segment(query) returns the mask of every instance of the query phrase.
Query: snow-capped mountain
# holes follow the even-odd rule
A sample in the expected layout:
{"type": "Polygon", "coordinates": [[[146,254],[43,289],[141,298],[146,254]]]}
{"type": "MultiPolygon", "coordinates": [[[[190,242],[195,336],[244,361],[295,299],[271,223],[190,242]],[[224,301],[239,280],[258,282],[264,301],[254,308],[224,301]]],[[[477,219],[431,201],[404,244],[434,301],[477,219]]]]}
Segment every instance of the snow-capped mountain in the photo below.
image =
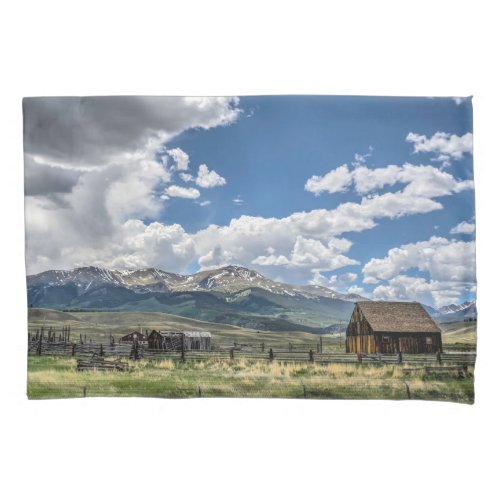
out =
{"type": "Polygon", "coordinates": [[[294,297],[302,297],[308,299],[322,297],[353,302],[367,299],[355,294],[343,294],[322,286],[314,285],[298,286],[274,281],[255,271],[239,266],[230,265],[217,269],[199,272],[192,275],[181,275],[154,268],[121,271],[95,267],[85,267],[67,271],[51,270],[35,275],[28,276],[28,288],[32,290],[40,287],[61,287],[70,285],[76,287],[76,291],[79,296],[90,290],[107,285],[126,288],[137,293],[196,291],[208,291],[232,293],[237,292],[250,288],[259,288],[273,294],[294,297]]]}
{"type": "Polygon", "coordinates": [[[64,309],[102,309],[163,311],[195,318],[270,329],[324,328],[349,318],[355,301],[364,298],[355,294],[342,294],[327,288],[315,285],[300,286],[276,282],[255,271],[239,266],[232,265],[216,269],[203,271],[190,275],[181,275],[154,268],[122,271],[95,267],[86,267],[65,271],[52,270],[27,277],[28,301],[31,306],[64,309]]]}
{"type": "Polygon", "coordinates": [[[435,318],[439,322],[445,322],[460,321],[466,318],[476,318],[477,316],[476,301],[468,301],[460,304],[453,304],[441,307],[436,309],[430,306],[424,305],[425,308],[431,316],[435,318]]]}
{"type": "Polygon", "coordinates": [[[453,304],[442,307],[438,309],[440,314],[444,315],[462,312],[466,314],[470,313],[471,314],[476,314],[476,301],[468,301],[461,304],[453,304]]]}

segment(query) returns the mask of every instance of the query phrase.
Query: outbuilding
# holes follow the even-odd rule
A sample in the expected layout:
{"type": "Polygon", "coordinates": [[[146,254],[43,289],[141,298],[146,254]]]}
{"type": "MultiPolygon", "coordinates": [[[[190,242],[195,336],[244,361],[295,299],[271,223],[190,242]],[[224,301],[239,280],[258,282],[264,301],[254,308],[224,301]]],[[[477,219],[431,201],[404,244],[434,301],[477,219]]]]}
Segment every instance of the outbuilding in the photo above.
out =
{"type": "Polygon", "coordinates": [[[151,349],[156,349],[173,351],[190,350],[210,350],[211,346],[211,336],[210,332],[204,331],[161,331],[153,330],[148,337],[148,347],[151,349]]]}
{"type": "Polygon", "coordinates": [[[416,302],[397,302],[364,301],[356,303],[346,333],[346,352],[351,353],[436,353],[442,351],[441,330],[421,304],[416,302]]]}
{"type": "Polygon", "coordinates": [[[128,343],[132,344],[136,342],[140,345],[147,345],[148,343],[148,337],[147,335],[137,331],[135,331],[128,334],[127,334],[120,338],[120,343],[128,343]]]}

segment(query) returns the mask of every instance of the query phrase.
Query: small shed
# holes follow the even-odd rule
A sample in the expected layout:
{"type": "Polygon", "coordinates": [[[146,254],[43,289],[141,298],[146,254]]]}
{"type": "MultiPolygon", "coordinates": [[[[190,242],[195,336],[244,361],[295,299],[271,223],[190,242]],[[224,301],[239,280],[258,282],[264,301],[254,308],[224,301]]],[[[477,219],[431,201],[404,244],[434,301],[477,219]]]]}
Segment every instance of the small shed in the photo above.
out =
{"type": "Polygon", "coordinates": [[[396,302],[365,301],[356,303],[346,333],[346,352],[351,353],[436,353],[442,351],[441,330],[421,304],[416,302],[396,302]]]}
{"type": "Polygon", "coordinates": [[[202,331],[185,331],[181,332],[177,331],[161,331],[153,330],[148,337],[148,347],[151,349],[155,349],[176,351],[187,350],[210,350],[211,346],[211,336],[210,332],[202,331]]]}
{"type": "Polygon", "coordinates": [[[128,343],[133,344],[135,340],[136,341],[137,341],[139,345],[147,345],[148,343],[148,336],[140,332],[136,331],[134,331],[121,337],[120,342],[121,343],[128,343]]]}
{"type": "Polygon", "coordinates": [[[184,341],[184,348],[187,350],[210,350],[211,346],[211,336],[210,332],[204,331],[183,331],[184,341]]]}

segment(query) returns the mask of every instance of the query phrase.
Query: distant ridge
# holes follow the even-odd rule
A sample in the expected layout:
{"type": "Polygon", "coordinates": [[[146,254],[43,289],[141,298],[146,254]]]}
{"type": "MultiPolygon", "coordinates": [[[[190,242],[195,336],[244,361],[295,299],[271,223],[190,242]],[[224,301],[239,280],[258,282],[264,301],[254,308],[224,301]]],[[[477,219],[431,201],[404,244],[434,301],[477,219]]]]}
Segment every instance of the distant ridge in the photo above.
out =
{"type": "Polygon", "coordinates": [[[221,322],[258,329],[283,330],[299,330],[319,333],[338,329],[340,323],[348,321],[356,300],[368,300],[357,294],[344,294],[316,285],[299,286],[276,282],[255,271],[240,266],[230,265],[189,275],[182,275],[155,268],[132,270],[112,270],[93,266],[77,268],[72,270],[50,270],[27,277],[28,302],[31,306],[59,309],[78,309],[142,311],[160,311],[200,320],[221,322]]]}

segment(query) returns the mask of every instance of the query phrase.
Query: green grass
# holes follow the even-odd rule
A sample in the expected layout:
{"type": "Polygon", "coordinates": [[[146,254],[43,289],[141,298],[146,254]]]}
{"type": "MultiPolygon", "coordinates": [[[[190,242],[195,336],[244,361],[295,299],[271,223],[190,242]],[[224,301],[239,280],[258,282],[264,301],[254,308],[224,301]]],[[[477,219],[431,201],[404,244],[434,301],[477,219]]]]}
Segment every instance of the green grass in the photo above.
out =
{"type": "Polygon", "coordinates": [[[132,396],[166,398],[182,398],[201,397],[243,397],[304,398],[304,387],[306,397],[316,399],[408,399],[405,381],[409,385],[412,399],[451,401],[472,404],[474,399],[473,377],[460,379],[457,374],[426,375],[423,369],[409,373],[402,371],[403,366],[383,365],[332,364],[328,365],[240,360],[209,360],[184,362],[169,360],[158,361],[152,360],[128,361],[132,369],[128,372],[101,372],[97,371],[77,372],[75,358],[28,356],[28,398],[36,399],[83,397],[85,387],[86,397],[105,396],[132,396]]]}

